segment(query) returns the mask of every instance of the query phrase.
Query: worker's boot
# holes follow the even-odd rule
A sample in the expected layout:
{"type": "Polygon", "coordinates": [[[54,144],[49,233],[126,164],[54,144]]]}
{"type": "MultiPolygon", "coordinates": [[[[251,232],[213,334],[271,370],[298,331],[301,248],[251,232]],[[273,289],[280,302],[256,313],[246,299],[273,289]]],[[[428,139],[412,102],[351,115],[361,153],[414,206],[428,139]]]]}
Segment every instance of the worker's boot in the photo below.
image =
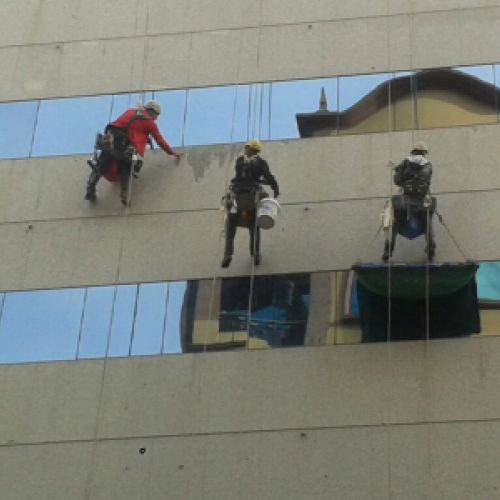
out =
{"type": "Polygon", "coordinates": [[[121,191],[120,194],[120,200],[123,205],[126,206],[129,204],[128,193],[127,191],[121,191]]]}
{"type": "Polygon", "coordinates": [[[232,258],[232,256],[230,255],[224,255],[224,256],[221,262],[221,267],[224,268],[228,268],[231,262],[232,258]]]}

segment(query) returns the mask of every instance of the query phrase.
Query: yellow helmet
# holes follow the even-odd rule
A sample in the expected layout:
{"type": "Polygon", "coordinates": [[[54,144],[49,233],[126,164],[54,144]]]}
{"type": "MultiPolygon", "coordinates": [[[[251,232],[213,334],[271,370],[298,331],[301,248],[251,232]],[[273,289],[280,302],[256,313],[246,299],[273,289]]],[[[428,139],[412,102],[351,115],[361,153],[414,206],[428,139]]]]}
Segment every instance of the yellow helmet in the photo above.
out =
{"type": "Polygon", "coordinates": [[[252,139],[245,144],[245,147],[249,147],[249,148],[259,152],[263,149],[263,145],[262,144],[259,140],[255,139],[252,139]]]}

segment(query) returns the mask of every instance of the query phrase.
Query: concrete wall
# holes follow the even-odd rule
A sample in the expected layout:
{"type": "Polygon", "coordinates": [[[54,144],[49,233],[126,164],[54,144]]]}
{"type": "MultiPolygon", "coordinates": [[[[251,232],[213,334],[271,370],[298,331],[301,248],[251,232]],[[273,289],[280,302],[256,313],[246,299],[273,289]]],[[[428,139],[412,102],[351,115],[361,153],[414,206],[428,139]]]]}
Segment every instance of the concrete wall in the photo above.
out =
{"type": "MultiPolygon", "coordinates": [[[[191,148],[179,164],[161,152],[150,155],[138,181],[133,186],[133,204],[128,214],[119,203],[116,186],[101,180],[98,202],[94,205],[82,200],[89,169],[83,156],[4,161],[0,170],[0,288],[6,290],[165,280],[177,280],[249,274],[248,231],[238,231],[235,258],[230,268],[224,271],[219,268],[223,247],[220,235],[223,225],[218,203],[234,170],[234,160],[242,145],[191,148]]],[[[276,228],[263,234],[263,259],[259,274],[348,269],[357,258],[368,261],[380,259],[383,235],[367,248],[380,223],[379,215],[390,192],[390,173],[386,165],[389,158],[397,160],[407,155],[416,134],[411,132],[271,142],[266,144],[265,155],[281,185],[283,211],[276,228]]],[[[499,189],[500,125],[487,125],[423,131],[418,135],[429,144],[434,165],[433,191],[438,197],[438,207],[450,229],[468,257],[480,260],[500,260],[496,226],[500,212],[499,189]]],[[[455,261],[463,258],[443,227],[437,223],[438,260],[455,261]]],[[[423,258],[423,242],[411,245],[403,240],[397,246],[396,259],[418,260],[423,258]]]]}
{"type": "Polygon", "coordinates": [[[364,73],[371,73],[419,68],[500,62],[500,44],[496,43],[500,29],[500,7],[496,1],[420,2],[376,0],[368,2],[343,0],[311,2],[304,0],[288,1],[286,10],[278,0],[264,0],[260,2],[220,0],[204,1],[96,1],[84,2],[57,0],[32,0],[21,10],[7,0],[3,0],[4,18],[12,19],[0,36],[0,55],[4,68],[0,75],[0,93],[2,101],[151,89],[176,88],[364,73]]]}
{"type": "Polygon", "coordinates": [[[482,338],[413,343],[222,353],[0,367],[4,399],[0,420],[0,482],[5,500],[36,499],[174,499],[274,499],[278,498],[407,499],[415,498],[498,499],[500,484],[497,472],[500,405],[497,395],[500,360],[500,338],[482,338]]]}

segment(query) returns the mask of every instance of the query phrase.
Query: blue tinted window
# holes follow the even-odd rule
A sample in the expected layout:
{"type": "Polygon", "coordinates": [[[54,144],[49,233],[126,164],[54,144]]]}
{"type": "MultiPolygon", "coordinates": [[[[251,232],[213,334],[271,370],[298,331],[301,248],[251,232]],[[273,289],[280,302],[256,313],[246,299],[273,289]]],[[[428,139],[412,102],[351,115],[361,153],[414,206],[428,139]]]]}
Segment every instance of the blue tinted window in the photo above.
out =
{"type": "Polygon", "coordinates": [[[102,96],[67,99],[60,99],[41,101],[38,117],[32,156],[42,156],[76,154],[92,151],[96,132],[101,131],[109,121],[112,96],[102,96]]]}
{"type": "Polygon", "coordinates": [[[271,100],[270,135],[271,139],[299,138],[296,116],[297,113],[312,113],[318,110],[321,93],[321,89],[324,87],[329,111],[337,111],[337,78],[330,78],[328,79],[301,80],[286,82],[273,83],[270,96],[271,100]]]}
{"type": "Polygon", "coordinates": [[[110,343],[108,354],[110,356],[128,356],[129,354],[134,314],[134,309],[139,288],[138,285],[120,285],[116,287],[116,292],[113,313],[110,343]]]}
{"type": "Polygon", "coordinates": [[[110,330],[110,322],[113,303],[114,287],[93,287],[88,289],[86,297],[85,306],[83,313],[83,320],[78,350],[78,358],[93,358],[104,357],[106,353],[107,342],[110,330]]]}
{"type": "Polygon", "coordinates": [[[186,282],[173,282],[168,284],[168,298],[166,319],[165,326],[163,352],[166,353],[178,353],[182,352],[181,343],[181,332],[180,328],[181,320],[181,314],[184,301],[184,295],[186,290],[187,284],[186,282]]]}
{"type": "Polygon", "coordinates": [[[158,101],[162,108],[162,112],[157,120],[157,124],[162,134],[171,146],[176,147],[183,145],[183,132],[185,115],[187,90],[177,90],[175,91],[170,91],[154,92],[154,99],[158,101]]]}
{"type": "Polygon", "coordinates": [[[476,275],[478,295],[479,299],[500,301],[500,262],[486,262],[480,264],[479,269],[476,275]]]}
{"type": "Polygon", "coordinates": [[[65,289],[61,290],[51,290],[7,293],[5,299],[0,326],[0,362],[4,363],[19,362],[61,360],[74,359],[76,351],[82,311],[84,294],[84,289],[65,289]]]}
{"type": "Polygon", "coordinates": [[[0,136],[0,159],[28,157],[30,153],[36,118],[38,107],[38,101],[29,101],[27,102],[22,102],[6,103],[0,104],[0,122],[3,124],[0,136]]]}
{"type": "Polygon", "coordinates": [[[226,143],[230,142],[234,110],[234,104],[236,96],[236,86],[226,87],[219,87],[188,90],[188,97],[187,114],[185,132],[185,146],[196,145],[222,143],[226,143]]]}
{"type": "Polygon", "coordinates": [[[155,283],[151,284],[143,284],[139,286],[139,294],[137,304],[137,312],[134,325],[134,334],[131,353],[133,355],[158,354],[161,352],[167,294],[167,289],[168,285],[165,283],[155,283]]]}

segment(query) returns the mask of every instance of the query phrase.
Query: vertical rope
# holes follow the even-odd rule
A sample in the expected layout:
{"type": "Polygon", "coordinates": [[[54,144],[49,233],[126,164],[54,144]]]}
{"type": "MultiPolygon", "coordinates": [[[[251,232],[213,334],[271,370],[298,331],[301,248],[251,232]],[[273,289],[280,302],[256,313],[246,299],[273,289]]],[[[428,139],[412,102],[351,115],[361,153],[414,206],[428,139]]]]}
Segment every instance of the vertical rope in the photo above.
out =
{"type": "MultiPolygon", "coordinates": [[[[215,271],[212,280],[208,316],[208,327],[205,331],[203,342],[203,352],[206,352],[207,348],[207,340],[208,330],[211,324],[215,299],[215,293],[218,274],[219,262],[221,251],[221,244],[224,238],[226,229],[226,213],[224,210],[222,220],[222,228],[219,234],[217,244],[217,249],[215,257],[214,267],[215,271]]],[[[230,142],[233,144],[236,119],[238,92],[238,85],[235,85],[235,92],[231,125],[230,136],[230,142]]],[[[229,182],[229,167],[232,163],[230,161],[225,173],[224,189],[227,193],[229,182]]],[[[219,342],[220,336],[219,328],[217,328],[215,339],[216,344],[219,342]]],[[[247,134],[248,132],[248,127],[249,119],[247,116],[247,134]]]]}
{"type": "Polygon", "coordinates": [[[252,103],[253,85],[251,84],[250,83],[249,88],[248,106],[247,125],[247,135],[246,139],[249,140],[250,138],[250,134],[252,107],[252,103]]]}
{"type": "Polygon", "coordinates": [[[255,261],[257,237],[257,213],[255,213],[254,221],[253,236],[253,248],[252,250],[253,254],[251,262],[251,271],[249,285],[249,295],[247,315],[247,326],[246,324],[247,334],[246,349],[249,349],[250,335],[251,318],[253,297],[253,293],[255,277],[255,261]]]}
{"type": "Polygon", "coordinates": [[[260,85],[261,90],[260,95],[260,104],[259,119],[258,134],[258,138],[262,140],[262,131],[263,111],[264,84],[262,82],[260,85]]]}
{"type": "Polygon", "coordinates": [[[431,232],[430,225],[430,208],[429,205],[426,209],[426,236],[427,242],[426,255],[425,278],[425,338],[428,343],[430,339],[430,259],[429,255],[431,242],[430,239],[431,232]]]}
{"type": "Polygon", "coordinates": [[[268,138],[270,141],[271,137],[271,123],[272,117],[271,119],[272,113],[272,92],[273,86],[272,88],[272,83],[269,83],[269,88],[268,109],[268,138]]]}

